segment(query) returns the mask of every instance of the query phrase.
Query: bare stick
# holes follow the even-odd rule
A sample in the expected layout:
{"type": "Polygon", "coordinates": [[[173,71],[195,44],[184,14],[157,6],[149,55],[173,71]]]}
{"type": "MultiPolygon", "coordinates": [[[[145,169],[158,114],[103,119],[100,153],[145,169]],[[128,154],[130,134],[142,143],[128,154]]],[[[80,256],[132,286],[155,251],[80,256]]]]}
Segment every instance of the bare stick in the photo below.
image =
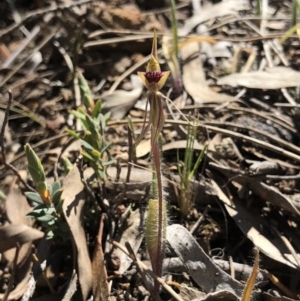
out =
{"type": "Polygon", "coordinates": [[[16,270],[18,257],[19,257],[20,248],[20,244],[18,242],[16,245],[16,250],[13,262],[13,266],[7,289],[2,300],[5,301],[7,301],[10,293],[13,287],[13,282],[14,284],[16,270]]]}
{"type": "Polygon", "coordinates": [[[34,192],[36,192],[33,188],[24,181],[19,172],[15,167],[6,161],[6,155],[4,143],[5,130],[8,122],[8,118],[12,101],[12,94],[11,90],[8,90],[7,92],[9,97],[2,126],[0,134],[0,140],[1,152],[3,164],[15,174],[27,190],[34,192]]]}

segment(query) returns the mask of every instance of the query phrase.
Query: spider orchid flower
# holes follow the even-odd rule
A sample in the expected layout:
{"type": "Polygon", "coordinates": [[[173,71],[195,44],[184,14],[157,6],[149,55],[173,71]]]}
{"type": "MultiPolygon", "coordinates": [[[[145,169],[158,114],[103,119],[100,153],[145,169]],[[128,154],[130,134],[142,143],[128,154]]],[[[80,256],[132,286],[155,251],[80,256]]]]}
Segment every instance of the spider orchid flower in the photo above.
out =
{"type": "Polygon", "coordinates": [[[162,95],[159,91],[164,85],[171,71],[162,71],[158,62],[157,53],[157,37],[155,29],[152,47],[151,57],[148,64],[146,68],[146,72],[138,72],[138,74],[146,88],[148,89],[148,93],[146,109],[147,111],[148,103],[150,104],[150,118],[149,122],[146,127],[146,122],[144,118],[143,130],[141,134],[136,143],[136,145],[141,141],[145,133],[151,128],[151,142],[152,148],[157,140],[160,133],[163,127],[165,119],[164,111],[163,110],[162,95]]]}

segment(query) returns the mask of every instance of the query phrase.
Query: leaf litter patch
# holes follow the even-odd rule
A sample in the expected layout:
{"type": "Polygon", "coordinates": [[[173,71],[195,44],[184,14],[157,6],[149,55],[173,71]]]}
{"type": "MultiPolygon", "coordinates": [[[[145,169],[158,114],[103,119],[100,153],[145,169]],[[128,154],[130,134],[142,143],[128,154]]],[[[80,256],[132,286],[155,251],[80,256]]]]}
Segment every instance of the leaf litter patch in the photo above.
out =
{"type": "Polygon", "coordinates": [[[266,300],[277,298],[299,298],[299,169],[300,154],[299,145],[298,37],[291,31],[292,1],[279,7],[272,1],[259,12],[253,10],[251,1],[232,0],[218,3],[207,1],[199,6],[195,2],[191,5],[181,1],[175,3],[177,26],[179,59],[174,55],[171,5],[166,1],[111,1],[100,3],[87,0],[80,0],[40,6],[36,3],[4,2],[0,9],[4,17],[0,29],[0,86],[12,91],[13,97],[9,113],[5,115],[7,95],[4,90],[0,97],[1,125],[5,124],[5,116],[9,117],[1,139],[1,152],[0,251],[0,300],[70,300],[74,297],[84,300],[141,300],[149,298],[156,300],[194,300],[247,299],[251,294],[266,300]],[[143,132],[144,117],[150,118],[146,102],[146,92],[136,78],[136,71],[144,71],[144,65],[149,62],[153,27],[157,29],[159,62],[164,70],[171,70],[171,76],[164,86],[166,121],[162,132],[163,182],[171,224],[167,229],[168,247],[163,262],[164,272],[161,279],[152,273],[144,239],[144,224],[153,181],[150,134],[143,132]],[[62,214],[49,207],[44,220],[34,219],[34,211],[45,206],[36,186],[27,171],[27,163],[23,147],[27,143],[31,144],[45,170],[46,191],[60,181],[63,192],[56,195],[57,202],[61,201],[62,214]],[[206,146],[207,141],[208,146],[203,160],[189,181],[190,206],[186,215],[180,207],[184,189],[185,154],[188,148],[193,165],[206,146]],[[48,234],[53,219],[64,222],[60,234],[49,240],[48,234]],[[254,246],[260,251],[260,269],[256,271],[252,259],[254,246]],[[189,147],[189,123],[197,128],[193,147],[189,147]],[[134,144],[141,133],[144,138],[136,149],[134,144]],[[158,294],[152,289],[156,280],[161,288],[158,294]],[[257,276],[254,287],[250,285],[252,274],[257,276]]]}

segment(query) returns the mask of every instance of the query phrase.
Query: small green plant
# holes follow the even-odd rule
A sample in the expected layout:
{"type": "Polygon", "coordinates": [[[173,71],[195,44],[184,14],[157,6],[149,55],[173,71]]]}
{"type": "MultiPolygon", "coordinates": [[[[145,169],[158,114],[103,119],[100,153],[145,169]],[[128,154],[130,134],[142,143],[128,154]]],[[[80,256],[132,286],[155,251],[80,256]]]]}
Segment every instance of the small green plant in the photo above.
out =
{"type": "Polygon", "coordinates": [[[193,161],[194,153],[194,146],[196,139],[197,129],[196,125],[191,124],[191,117],[190,115],[187,131],[186,146],[184,156],[184,161],[180,162],[178,153],[177,159],[178,163],[178,171],[179,173],[181,186],[179,198],[179,205],[180,211],[185,217],[189,212],[193,203],[193,198],[191,189],[190,185],[193,178],[205,154],[207,148],[207,144],[205,144],[194,165],[192,165],[193,161]]]}
{"type": "MultiPolygon", "coordinates": [[[[82,74],[78,72],[78,77],[82,100],[86,108],[86,112],[82,107],[71,113],[82,122],[83,131],[82,135],[71,130],[67,130],[70,135],[81,142],[82,146],[81,154],[93,168],[98,179],[104,181],[106,177],[106,166],[113,163],[113,160],[109,160],[110,156],[108,151],[111,144],[106,142],[104,138],[104,132],[109,118],[109,114],[104,115],[100,113],[102,108],[100,101],[95,104],[91,95],[91,92],[87,83],[82,74]]],[[[36,205],[28,216],[42,223],[47,230],[47,238],[59,237],[66,238],[65,234],[69,231],[62,210],[63,199],[61,201],[62,189],[59,182],[56,182],[51,186],[47,184],[44,169],[40,160],[29,144],[25,144],[25,151],[28,163],[28,169],[31,176],[36,187],[36,192],[26,192],[26,197],[36,205]]],[[[66,175],[72,167],[72,163],[68,159],[64,158],[63,161],[66,175]]],[[[88,220],[90,211],[86,211],[88,220]]]]}
{"type": "Polygon", "coordinates": [[[68,129],[67,132],[76,139],[80,140],[82,147],[82,156],[87,160],[94,170],[97,177],[102,181],[106,179],[106,167],[114,163],[114,160],[110,160],[110,155],[108,151],[112,144],[113,143],[107,143],[104,137],[104,132],[109,120],[110,112],[104,115],[101,113],[102,107],[102,103],[100,100],[95,104],[89,87],[81,72],[78,76],[82,100],[86,108],[86,112],[83,108],[78,108],[77,111],[72,111],[72,113],[76,118],[80,120],[83,128],[83,134],[81,135],[72,130],[68,129]]]}
{"type": "Polygon", "coordinates": [[[61,187],[60,182],[56,182],[51,186],[46,183],[46,179],[43,166],[40,160],[34,151],[29,144],[25,144],[25,153],[27,158],[28,164],[28,169],[31,176],[36,187],[37,192],[26,192],[25,194],[29,200],[36,204],[32,212],[26,215],[40,222],[44,225],[47,230],[47,238],[50,239],[56,236],[64,237],[64,233],[67,232],[67,226],[64,219],[62,212],[62,205],[63,201],[61,199],[62,191],[61,187]]]}

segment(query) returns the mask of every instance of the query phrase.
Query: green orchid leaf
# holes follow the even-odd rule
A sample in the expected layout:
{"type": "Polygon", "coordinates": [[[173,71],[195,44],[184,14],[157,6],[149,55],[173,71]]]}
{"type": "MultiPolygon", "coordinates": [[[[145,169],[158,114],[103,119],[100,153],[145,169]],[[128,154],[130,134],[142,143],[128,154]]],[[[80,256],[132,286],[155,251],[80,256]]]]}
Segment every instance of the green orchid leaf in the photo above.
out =
{"type": "Polygon", "coordinates": [[[59,204],[63,190],[64,189],[60,189],[58,190],[53,194],[52,198],[52,202],[55,207],[59,204]]]}
{"type": "Polygon", "coordinates": [[[44,204],[43,201],[38,193],[32,192],[25,192],[26,197],[31,201],[38,204],[44,204]]]}

